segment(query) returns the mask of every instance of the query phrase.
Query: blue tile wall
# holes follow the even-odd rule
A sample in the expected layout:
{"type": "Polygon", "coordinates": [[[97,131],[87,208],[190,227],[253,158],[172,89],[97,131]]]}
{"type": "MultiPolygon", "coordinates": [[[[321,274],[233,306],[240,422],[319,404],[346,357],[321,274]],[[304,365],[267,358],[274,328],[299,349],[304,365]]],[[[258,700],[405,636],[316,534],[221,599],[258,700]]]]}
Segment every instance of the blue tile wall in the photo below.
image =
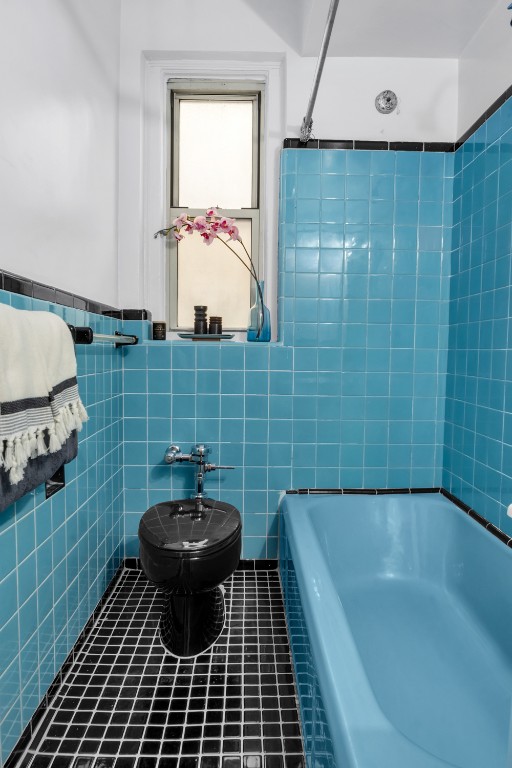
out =
{"type": "Polygon", "coordinates": [[[446,438],[443,485],[508,534],[512,536],[512,519],[506,516],[506,508],[512,501],[512,338],[510,293],[511,289],[512,177],[512,100],[508,100],[465,143],[455,154],[452,271],[450,295],[450,336],[447,377],[446,438]]]}
{"type": "Polygon", "coordinates": [[[188,450],[196,441],[212,445],[214,462],[235,465],[236,469],[207,476],[207,492],[234,504],[243,512],[243,558],[276,557],[278,529],[277,508],[280,491],[293,487],[400,487],[440,485],[442,468],[444,395],[448,331],[448,302],[453,156],[440,153],[307,150],[283,150],[281,174],[279,276],[279,343],[263,344],[151,342],[124,351],[126,553],[138,554],[137,529],[141,514],[149,505],[170,497],[178,498],[193,491],[193,469],[182,464],[171,468],[163,463],[164,450],[171,441],[188,450]]]}
{"type": "Polygon", "coordinates": [[[172,441],[187,451],[197,442],[207,443],[212,449],[211,462],[236,466],[234,470],[223,470],[206,475],[206,493],[235,505],[242,512],[244,536],[242,556],[246,558],[277,557],[277,508],[280,492],[292,484],[291,450],[292,442],[291,417],[291,395],[293,350],[272,344],[189,343],[179,342],[149,342],[124,350],[125,469],[124,474],[126,555],[138,555],[137,529],[141,515],[149,506],[165,499],[187,497],[194,490],[194,470],[190,464],[167,466],[163,460],[165,450],[172,441]]]}
{"type": "MultiPolygon", "coordinates": [[[[43,485],[0,513],[0,647],[0,738],[1,748],[0,765],[4,762],[39,704],[120,563],[122,555],[122,357],[112,345],[96,344],[90,347],[76,346],[80,394],[90,416],[79,435],[79,450],[77,458],[65,466],[66,487],[46,501],[43,485]]],[[[0,301],[20,308],[55,311],[73,325],[89,325],[98,332],[111,333],[120,326],[118,321],[0,291],[0,301]]]]}
{"type": "Polygon", "coordinates": [[[292,383],[292,467],[301,467],[302,485],[372,487],[430,486],[440,484],[442,464],[444,393],[448,332],[448,304],[453,156],[442,153],[323,150],[284,150],[282,156],[280,247],[280,319],[283,342],[295,350],[292,383]]]}

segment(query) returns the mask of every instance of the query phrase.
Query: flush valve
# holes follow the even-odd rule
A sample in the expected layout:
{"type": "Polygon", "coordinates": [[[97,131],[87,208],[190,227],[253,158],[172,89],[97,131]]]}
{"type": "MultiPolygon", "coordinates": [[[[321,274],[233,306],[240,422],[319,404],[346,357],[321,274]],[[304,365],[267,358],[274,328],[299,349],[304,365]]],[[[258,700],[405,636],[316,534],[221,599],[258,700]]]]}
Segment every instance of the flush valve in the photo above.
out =
{"type": "Polygon", "coordinates": [[[225,465],[217,465],[206,461],[210,451],[209,446],[202,444],[196,444],[191,450],[189,454],[183,454],[179,446],[174,445],[170,445],[167,449],[164,455],[164,460],[167,464],[180,463],[193,463],[196,467],[196,492],[192,498],[200,499],[205,497],[204,490],[204,476],[208,472],[220,469],[235,469],[235,466],[225,465]]]}

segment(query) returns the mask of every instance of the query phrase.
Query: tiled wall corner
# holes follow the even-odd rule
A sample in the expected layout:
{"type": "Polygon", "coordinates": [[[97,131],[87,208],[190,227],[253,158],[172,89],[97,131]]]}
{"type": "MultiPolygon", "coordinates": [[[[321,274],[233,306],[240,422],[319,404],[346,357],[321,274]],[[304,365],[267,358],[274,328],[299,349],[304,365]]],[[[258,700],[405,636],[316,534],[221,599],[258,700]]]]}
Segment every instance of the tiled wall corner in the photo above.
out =
{"type": "Polygon", "coordinates": [[[512,353],[510,347],[512,337],[511,318],[512,190],[512,99],[508,99],[465,143],[455,154],[452,272],[450,296],[450,336],[447,379],[446,434],[443,485],[506,533],[512,536],[512,521],[506,514],[506,508],[512,501],[512,353]]]}

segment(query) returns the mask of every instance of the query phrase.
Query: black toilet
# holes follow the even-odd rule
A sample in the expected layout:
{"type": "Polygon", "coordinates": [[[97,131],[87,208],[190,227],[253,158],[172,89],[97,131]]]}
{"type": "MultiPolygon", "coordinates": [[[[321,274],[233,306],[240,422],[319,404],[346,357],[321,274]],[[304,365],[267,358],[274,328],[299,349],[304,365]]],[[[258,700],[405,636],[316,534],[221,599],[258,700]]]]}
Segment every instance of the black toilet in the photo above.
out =
{"type": "Polygon", "coordinates": [[[161,642],[169,652],[178,657],[190,657],[202,653],[215,642],[223,628],[225,615],[223,590],[220,586],[236,569],[240,560],[242,523],[239,512],[234,506],[208,498],[162,502],[148,509],[142,517],[139,526],[140,556],[142,567],[149,581],[164,591],[165,600],[160,621],[161,642]]]}

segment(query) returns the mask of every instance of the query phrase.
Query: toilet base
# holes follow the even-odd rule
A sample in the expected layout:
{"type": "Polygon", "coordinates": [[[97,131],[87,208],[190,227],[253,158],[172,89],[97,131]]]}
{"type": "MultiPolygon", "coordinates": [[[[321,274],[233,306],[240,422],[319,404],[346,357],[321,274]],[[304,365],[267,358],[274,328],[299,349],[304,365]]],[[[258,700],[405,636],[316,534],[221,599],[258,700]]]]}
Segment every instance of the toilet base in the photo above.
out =
{"type": "Polygon", "coordinates": [[[204,652],[217,640],[224,626],[225,614],[223,589],[217,587],[212,590],[191,594],[169,594],[165,596],[165,601],[160,620],[160,635],[162,643],[168,652],[177,657],[182,658],[192,657],[204,652]]]}

